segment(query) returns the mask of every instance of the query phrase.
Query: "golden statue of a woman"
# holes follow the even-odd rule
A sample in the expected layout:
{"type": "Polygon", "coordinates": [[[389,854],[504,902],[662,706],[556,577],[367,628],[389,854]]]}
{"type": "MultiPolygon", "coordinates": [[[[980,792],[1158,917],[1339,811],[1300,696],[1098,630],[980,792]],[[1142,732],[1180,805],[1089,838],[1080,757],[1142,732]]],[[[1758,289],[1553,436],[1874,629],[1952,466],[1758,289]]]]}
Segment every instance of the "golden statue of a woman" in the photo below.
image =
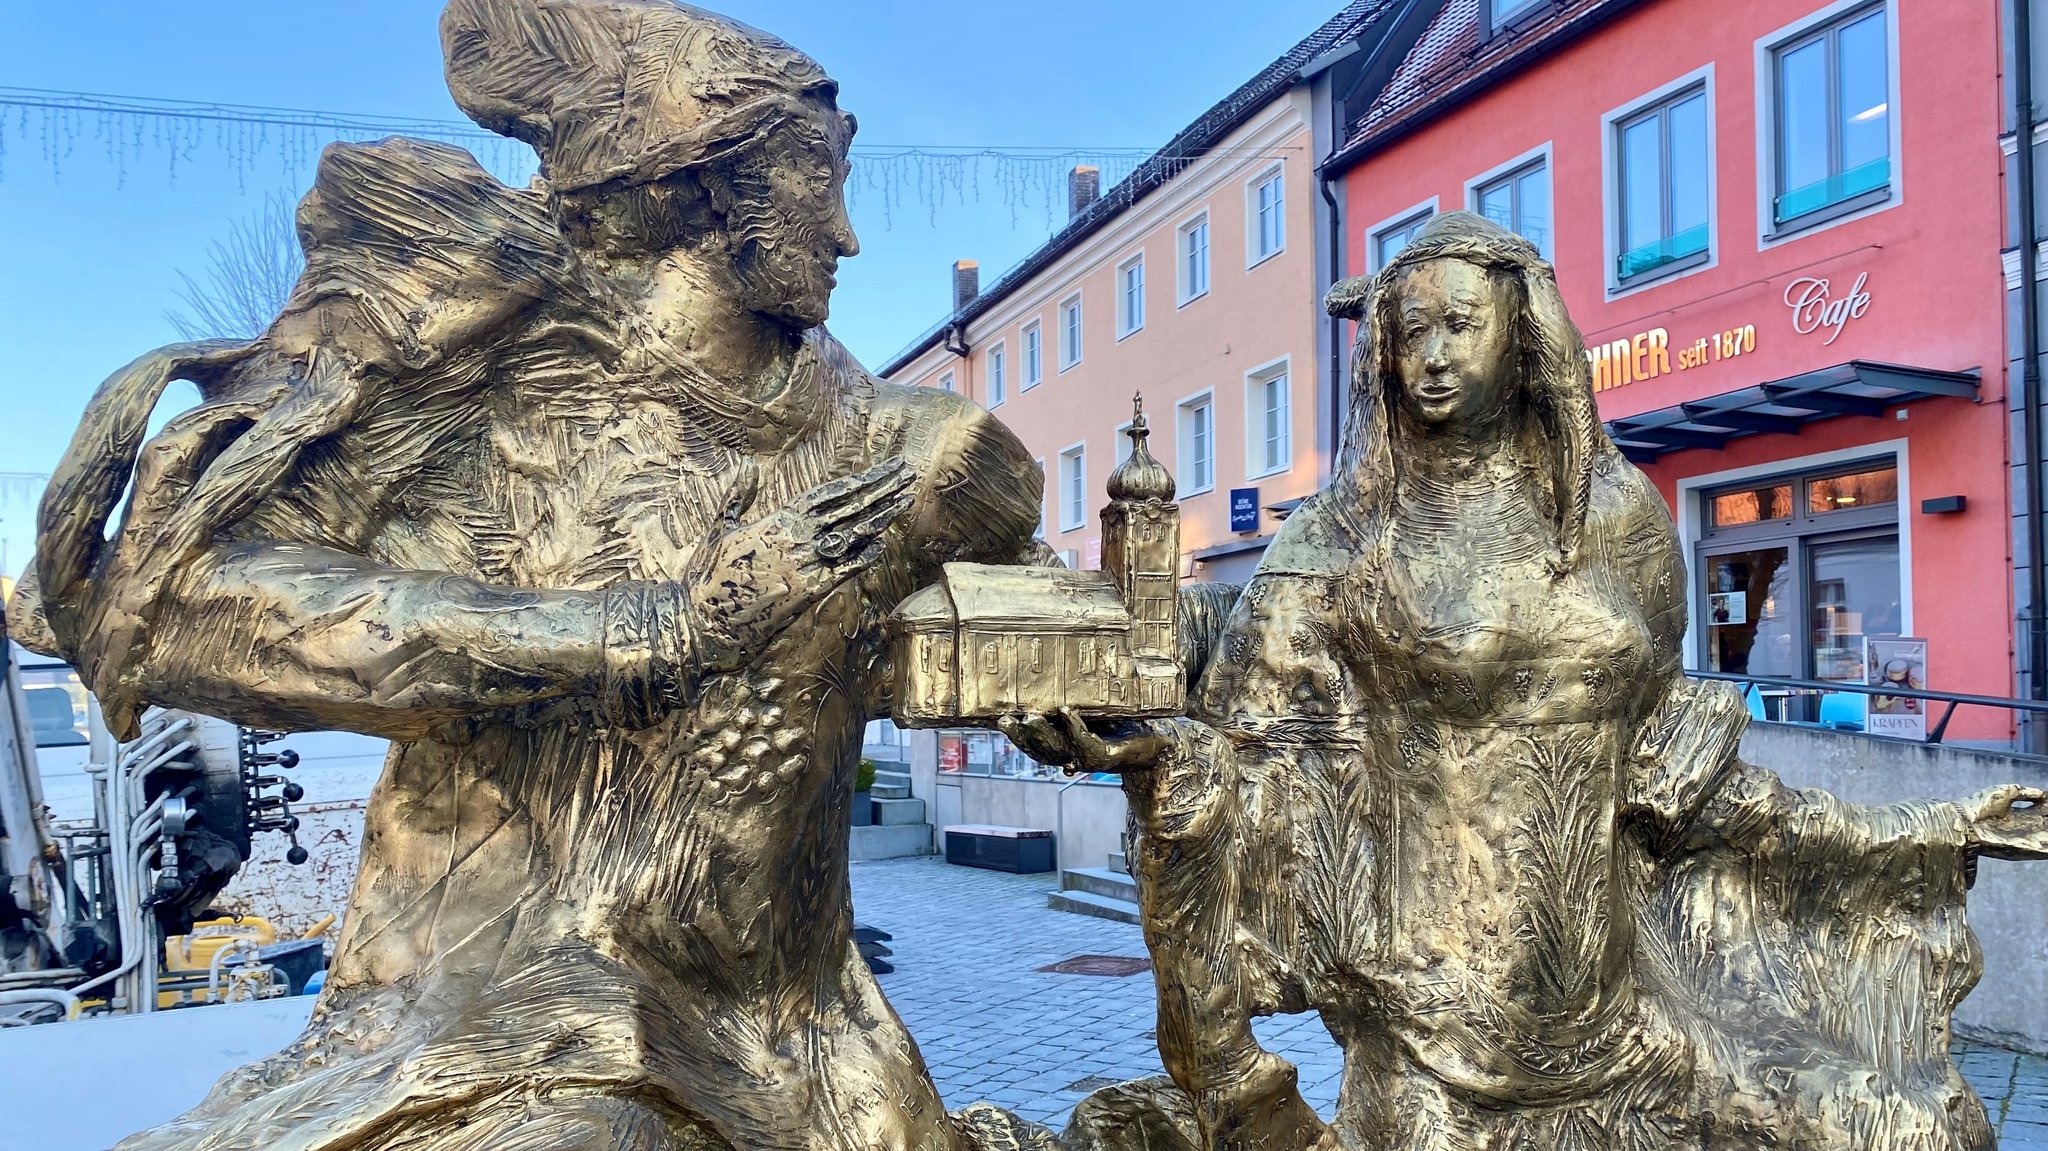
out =
{"type": "Polygon", "coordinates": [[[1194,645],[1208,653],[1188,718],[1091,732],[1072,717],[1007,720],[1005,730],[1045,758],[1124,773],[1140,833],[1132,857],[1158,980],[1160,1045],[1167,1069],[1189,1097],[1210,1148],[1677,1150],[1684,1148],[1951,1151],[1991,1145],[1983,1108],[1949,1059],[1949,1014],[1979,975],[1979,956],[1962,917],[1967,859],[2048,855],[2041,791],[2008,787],[1969,801],[1860,808],[1788,787],[1734,754],[1747,714],[1734,692],[1682,676],[1686,580],[1668,511],[1648,481],[1621,457],[1598,424],[1581,341],[1534,247],[1477,216],[1441,215],[1376,278],[1339,285],[1331,308],[1361,323],[1347,440],[1336,479],[1291,518],[1232,612],[1194,645]],[[1299,1099],[1292,1068],[1257,1045],[1252,1016],[1317,1009],[1346,1056],[1336,1118],[1327,1126],[1299,1099]]]}
{"type": "Polygon", "coordinates": [[[543,175],[531,190],[502,187],[460,150],[404,140],[330,148],[297,217],[308,265],[284,313],[254,342],[173,346],[147,355],[103,386],[49,490],[33,572],[21,592],[33,642],[83,669],[118,733],[148,704],[186,707],[265,727],[354,729],[397,740],[368,811],[362,868],[325,994],[299,1043],[227,1079],[189,1116],[122,1144],[123,1151],[941,1151],[1003,1136],[1001,1115],[947,1116],[920,1056],[850,941],[846,830],[862,724],[885,711],[880,621],[947,561],[1018,563],[1036,558],[1039,470],[1009,432],[959,396],[875,381],[822,328],[837,261],[857,251],[841,197],[852,125],[820,67],[774,37],[668,0],[452,0],[441,21],[450,87],[470,116],[537,147],[543,175]],[[170,378],[196,381],[204,399],[144,444],[147,414],[170,378]],[[111,541],[104,531],[132,473],[133,495],[111,541]]]}

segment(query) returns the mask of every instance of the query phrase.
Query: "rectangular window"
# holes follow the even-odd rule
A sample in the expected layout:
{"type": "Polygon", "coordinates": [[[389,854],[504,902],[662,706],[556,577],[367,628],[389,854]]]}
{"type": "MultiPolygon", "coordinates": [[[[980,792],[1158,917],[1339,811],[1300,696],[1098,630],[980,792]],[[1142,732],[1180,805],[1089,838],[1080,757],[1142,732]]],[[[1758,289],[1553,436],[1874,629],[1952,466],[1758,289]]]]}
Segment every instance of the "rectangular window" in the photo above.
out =
{"type": "Polygon", "coordinates": [[[1063,531],[1077,530],[1084,525],[1087,502],[1085,446],[1078,445],[1062,452],[1060,456],[1060,494],[1062,514],[1061,523],[1063,531]]]}
{"type": "Polygon", "coordinates": [[[1514,171],[1482,186],[1475,193],[1475,207],[1478,212],[1500,226],[1523,236],[1535,244],[1540,254],[1547,258],[1551,255],[1551,227],[1552,219],[1550,178],[1545,162],[1538,161],[1514,171]]]}
{"type": "Polygon", "coordinates": [[[1023,378],[1022,387],[1027,390],[1038,385],[1042,379],[1042,327],[1035,320],[1022,330],[1023,354],[1023,378]]]}
{"type": "Polygon", "coordinates": [[[1004,403],[1007,397],[1006,354],[1006,346],[998,342],[988,353],[989,406],[991,409],[1004,403]]]}
{"type": "Polygon", "coordinates": [[[1081,298],[1077,295],[1062,302],[1059,307],[1060,345],[1060,369],[1064,371],[1078,364],[1082,357],[1082,325],[1081,298]]]}
{"type": "Polygon", "coordinates": [[[1115,434],[1115,462],[1119,466],[1133,454],[1134,447],[1128,434],[1132,426],[1132,421],[1126,421],[1117,427],[1115,434]]]}
{"type": "Polygon", "coordinates": [[[1496,29],[1502,28],[1516,17],[1535,7],[1539,0],[1487,0],[1491,28],[1496,29]]]}
{"type": "Polygon", "coordinates": [[[1143,328],[1145,321],[1144,299],[1145,267],[1143,256],[1139,255],[1118,267],[1118,334],[1120,339],[1143,328]]]}
{"type": "Polygon", "coordinates": [[[1617,261],[1617,284],[1656,272],[1672,271],[1705,262],[1709,252],[1707,95],[1704,86],[1690,88],[1619,121],[1616,126],[1618,187],[1616,193],[1620,255],[1617,261]]]}
{"type": "Polygon", "coordinates": [[[1183,304],[1205,295],[1209,290],[1210,269],[1209,256],[1209,218],[1205,215],[1182,227],[1179,232],[1179,302],[1183,304]]]}
{"type": "Polygon", "coordinates": [[[1371,270],[1376,271],[1387,266],[1403,249],[1409,245],[1434,214],[1433,209],[1425,209],[1396,223],[1384,227],[1372,234],[1369,241],[1371,270]]]}
{"type": "Polygon", "coordinates": [[[950,373],[946,373],[941,376],[939,382],[940,386],[944,391],[951,392],[956,392],[956,382],[954,374],[950,373]]]}
{"type": "Polygon", "coordinates": [[[1883,5],[1858,10],[1773,49],[1775,176],[1772,213],[1774,225],[1828,218],[1885,200],[1890,194],[1891,154],[1888,33],[1883,5]]]}
{"type": "Polygon", "coordinates": [[[1247,469],[1249,479],[1287,470],[1291,465],[1290,377],[1285,362],[1252,373],[1247,382],[1248,452],[1247,469]]]}
{"type": "Polygon", "coordinates": [[[1035,538],[1044,539],[1047,533],[1047,520],[1045,510],[1045,489],[1046,483],[1045,460],[1041,457],[1034,461],[1040,473],[1041,483],[1041,490],[1040,513],[1034,533],[1035,538]]]}
{"type": "Polygon", "coordinates": [[[1178,407],[1178,473],[1179,495],[1183,497],[1213,490],[1215,475],[1214,452],[1214,416],[1212,398],[1206,394],[1183,402],[1178,407]]]}
{"type": "Polygon", "coordinates": [[[1284,194],[1284,170],[1277,167],[1260,177],[1254,186],[1251,198],[1251,225],[1249,237],[1249,263],[1255,264],[1280,252],[1285,245],[1284,194]]]}

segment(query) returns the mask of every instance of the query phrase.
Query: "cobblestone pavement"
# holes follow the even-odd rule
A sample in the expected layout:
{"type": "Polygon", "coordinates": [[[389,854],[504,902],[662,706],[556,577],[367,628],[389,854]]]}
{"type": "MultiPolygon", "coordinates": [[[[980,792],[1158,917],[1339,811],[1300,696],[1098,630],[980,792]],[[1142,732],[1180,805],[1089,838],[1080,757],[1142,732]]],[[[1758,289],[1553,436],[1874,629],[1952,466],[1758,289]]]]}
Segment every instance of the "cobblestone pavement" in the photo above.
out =
{"type": "MultiPolygon", "coordinates": [[[[1057,885],[1051,875],[1019,876],[955,866],[929,858],[853,864],[852,876],[856,918],[893,934],[895,972],[881,977],[882,987],[917,1039],[949,1109],[983,1099],[1058,1129],[1077,1101],[1104,1083],[1163,1073],[1153,1038],[1153,984],[1148,974],[1123,977],[1051,974],[1036,969],[1080,955],[1144,956],[1140,930],[1130,925],[1048,910],[1044,897],[1057,885]]],[[[1987,1104],[2005,1151],[2048,1151],[2048,1059],[1962,1042],[1957,1049],[1960,1066],[1987,1104]]],[[[1341,1057],[1314,1014],[1261,1020],[1255,1029],[1267,1046],[1297,1064],[1306,1099],[1327,1117],[1334,1109],[1341,1057]]]]}

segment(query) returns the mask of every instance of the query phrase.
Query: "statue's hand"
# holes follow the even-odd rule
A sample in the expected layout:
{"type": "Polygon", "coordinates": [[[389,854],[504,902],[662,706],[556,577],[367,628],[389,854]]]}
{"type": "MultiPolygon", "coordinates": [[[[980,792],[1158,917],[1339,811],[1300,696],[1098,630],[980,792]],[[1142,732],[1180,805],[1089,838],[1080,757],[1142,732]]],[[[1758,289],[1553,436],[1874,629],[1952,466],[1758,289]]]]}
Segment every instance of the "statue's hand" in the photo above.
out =
{"type": "Polygon", "coordinates": [[[1153,767],[1171,750],[1174,741],[1139,721],[1098,721],[1093,727],[1071,708],[1062,708],[1054,715],[1034,714],[1000,717],[998,727],[1014,744],[1038,761],[1064,767],[1071,773],[1097,772],[1116,773],[1153,767]]]}
{"type": "Polygon", "coordinates": [[[819,485],[774,514],[729,531],[713,543],[709,562],[688,589],[693,626],[703,663],[718,670],[738,667],[759,655],[769,641],[846,580],[874,563],[883,553],[882,534],[913,503],[909,488],[917,477],[899,456],[866,471],[819,485]]]}
{"type": "Polygon", "coordinates": [[[1970,820],[1967,846],[1978,853],[1996,858],[2019,860],[2048,859],[2048,805],[2048,790],[2018,785],[2004,785],[1987,790],[1961,804],[1970,820]]]}

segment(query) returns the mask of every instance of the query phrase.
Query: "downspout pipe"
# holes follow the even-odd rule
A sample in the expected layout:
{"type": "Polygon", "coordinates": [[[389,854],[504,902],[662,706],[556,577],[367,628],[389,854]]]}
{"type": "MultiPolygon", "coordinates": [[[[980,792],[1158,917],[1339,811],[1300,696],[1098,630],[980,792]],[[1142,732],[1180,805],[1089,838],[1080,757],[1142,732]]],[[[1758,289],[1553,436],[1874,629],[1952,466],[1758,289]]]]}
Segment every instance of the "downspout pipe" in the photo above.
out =
{"type": "MultiPolygon", "coordinates": [[[[2048,699],[2048,584],[2048,541],[2044,541],[2044,486],[2040,472],[2043,449],[2041,422],[2042,386],[2040,367],[2040,293],[2038,279],[2038,212],[2035,174],[2033,68],[2031,0],[2014,0],[2014,78],[2018,209],[2021,245],[2022,363],[2021,383],[2023,410],[2022,431],[2026,456],[2025,512],[2027,526],[2029,699],[2048,699]]],[[[2040,751],[2038,738],[2027,742],[2031,750],[2040,751]]]]}
{"type": "MultiPolygon", "coordinates": [[[[1329,317],[1329,379],[1331,383],[1330,441],[1326,446],[1329,471],[1334,473],[1343,438],[1343,428],[1349,405],[1348,386],[1344,371],[1345,329],[1343,320],[1329,317]]],[[[1326,166],[1319,171],[1319,190],[1329,209],[1329,244],[1332,286],[1343,278],[1345,247],[1342,209],[1334,190],[1334,180],[1326,166]]]]}

